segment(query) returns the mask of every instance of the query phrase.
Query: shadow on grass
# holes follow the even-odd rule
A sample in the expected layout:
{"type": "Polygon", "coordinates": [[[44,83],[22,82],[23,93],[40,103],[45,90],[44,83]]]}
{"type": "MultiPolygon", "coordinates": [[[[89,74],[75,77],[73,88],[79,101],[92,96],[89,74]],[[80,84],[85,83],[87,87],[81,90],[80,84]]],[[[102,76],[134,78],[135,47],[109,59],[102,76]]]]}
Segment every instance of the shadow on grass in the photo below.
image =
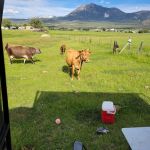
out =
{"type": "MultiPolygon", "coordinates": [[[[62,71],[70,76],[68,77],[71,77],[71,68],[69,68],[69,67],[65,65],[65,66],[62,67],[62,71]]],[[[77,71],[75,69],[74,77],[77,79],[77,71]]]]}
{"type": "MultiPolygon", "coordinates": [[[[12,59],[12,64],[20,64],[20,63],[24,64],[24,61],[23,59],[14,59],[13,61],[12,59]]],[[[26,63],[25,64],[32,64],[32,61],[30,60],[26,60],[26,63]]],[[[33,60],[36,64],[36,62],[40,62],[42,61],[38,59],[33,59],[33,60]]]]}
{"type": "Polygon", "coordinates": [[[32,108],[17,108],[10,110],[13,147],[15,150],[19,150],[27,147],[34,148],[37,150],[59,150],[61,149],[68,150],[72,149],[72,145],[74,140],[78,139],[85,143],[89,150],[108,150],[129,149],[128,145],[121,131],[121,128],[125,127],[146,126],[150,126],[150,106],[136,93],[101,93],[80,92],[76,93],[72,92],[58,92],[38,91],[36,94],[33,106],[32,108]],[[114,103],[123,107],[116,115],[116,120],[115,124],[111,125],[105,125],[101,123],[100,115],[101,109],[101,105],[104,100],[109,100],[114,102],[114,103]],[[99,136],[95,134],[96,129],[101,126],[106,126],[110,129],[110,133],[107,135],[99,136]],[[55,119],[60,117],[62,122],[61,125],[55,125],[55,119]]]}
{"type": "Polygon", "coordinates": [[[69,74],[70,73],[69,68],[69,67],[65,65],[65,66],[62,67],[62,71],[65,73],[69,74]]]}

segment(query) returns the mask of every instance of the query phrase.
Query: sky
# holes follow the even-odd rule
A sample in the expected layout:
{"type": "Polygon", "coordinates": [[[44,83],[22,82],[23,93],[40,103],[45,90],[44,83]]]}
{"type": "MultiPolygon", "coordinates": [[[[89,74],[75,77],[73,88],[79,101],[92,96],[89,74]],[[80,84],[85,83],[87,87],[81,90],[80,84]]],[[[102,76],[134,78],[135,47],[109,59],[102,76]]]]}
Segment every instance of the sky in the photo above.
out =
{"type": "Polygon", "coordinates": [[[40,17],[49,17],[49,18],[53,16],[64,16],[68,14],[72,11],[79,6],[84,4],[93,3],[110,8],[111,7],[116,7],[122,10],[122,11],[130,13],[130,12],[134,12],[142,10],[150,10],[150,0],[5,0],[4,7],[3,18],[22,18],[27,19],[25,18],[40,17]]]}

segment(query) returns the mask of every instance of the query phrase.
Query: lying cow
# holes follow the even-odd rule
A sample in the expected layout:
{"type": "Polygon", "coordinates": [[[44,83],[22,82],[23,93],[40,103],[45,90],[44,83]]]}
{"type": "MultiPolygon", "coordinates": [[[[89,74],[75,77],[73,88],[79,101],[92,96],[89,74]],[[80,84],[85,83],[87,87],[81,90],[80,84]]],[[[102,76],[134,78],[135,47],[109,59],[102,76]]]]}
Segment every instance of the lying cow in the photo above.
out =
{"type": "Polygon", "coordinates": [[[33,57],[35,54],[39,54],[41,53],[40,49],[34,48],[35,47],[30,47],[18,45],[11,45],[7,43],[5,47],[6,50],[10,60],[11,65],[12,64],[12,60],[15,58],[24,58],[24,62],[25,64],[26,60],[30,60],[33,64],[34,63],[33,58],[33,57]]]}
{"type": "Polygon", "coordinates": [[[61,44],[60,50],[60,54],[63,55],[65,53],[66,49],[66,45],[64,43],[62,46],[61,44]]]}
{"type": "Polygon", "coordinates": [[[66,57],[66,62],[71,69],[70,71],[72,80],[73,80],[74,76],[75,70],[77,70],[77,77],[79,81],[80,77],[79,77],[83,62],[87,62],[89,61],[89,57],[91,53],[89,50],[86,50],[78,51],[70,49],[71,50],[67,50],[66,57]]]}

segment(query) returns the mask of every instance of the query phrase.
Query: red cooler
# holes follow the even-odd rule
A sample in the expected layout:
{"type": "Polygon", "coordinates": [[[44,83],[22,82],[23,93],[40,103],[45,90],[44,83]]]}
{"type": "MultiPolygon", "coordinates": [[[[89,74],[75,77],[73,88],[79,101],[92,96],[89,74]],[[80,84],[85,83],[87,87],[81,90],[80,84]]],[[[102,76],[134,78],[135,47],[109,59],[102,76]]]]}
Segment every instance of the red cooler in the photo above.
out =
{"type": "Polygon", "coordinates": [[[103,123],[109,124],[113,124],[115,121],[115,117],[116,109],[113,103],[114,102],[109,101],[105,101],[102,103],[102,107],[101,118],[103,123]]]}

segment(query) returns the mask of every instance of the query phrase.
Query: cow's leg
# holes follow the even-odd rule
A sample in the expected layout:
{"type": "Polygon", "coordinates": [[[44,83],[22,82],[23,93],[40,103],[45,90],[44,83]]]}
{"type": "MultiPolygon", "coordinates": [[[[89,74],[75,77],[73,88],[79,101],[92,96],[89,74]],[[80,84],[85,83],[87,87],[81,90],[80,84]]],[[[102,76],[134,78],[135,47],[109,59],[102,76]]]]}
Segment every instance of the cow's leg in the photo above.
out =
{"type": "Polygon", "coordinates": [[[116,50],[116,53],[119,53],[120,51],[118,47],[116,50]]]}
{"type": "Polygon", "coordinates": [[[12,64],[12,59],[10,57],[10,64],[12,64]]]}
{"type": "Polygon", "coordinates": [[[71,77],[72,73],[72,67],[70,66],[68,68],[69,74],[71,77]]]}
{"type": "Polygon", "coordinates": [[[26,60],[25,58],[24,61],[24,65],[26,61],[26,60]]]}
{"type": "Polygon", "coordinates": [[[80,71],[82,69],[83,61],[81,61],[80,71]]]}
{"type": "Polygon", "coordinates": [[[33,64],[35,64],[34,59],[33,61],[32,56],[30,59],[33,64]]]}
{"type": "Polygon", "coordinates": [[[10,64],[12,64],[12,61],[14,57],[12,56],[10,56],[9,60],[10,58],[10,64]]]}
{"type": "Polygon", "coordinates": [[[27,57],[32,63],[33,65],[34,63],[32,56],[27,56],[27,57]]]}
{"type": "Polygon", "coordinates": [[[77,79],[80,80],[80,69],[78,69],[77,72],[77,79]]]}
{"type": "Polygon", "coordinates": [[[113,52],[113,54],[116,54],[116,49],[114,49],[113,52]]]}
{"type": "Polygon", "coordinates": [[[73,80],[74,76],[74,74],[75,68],[73,64],[72,66],[71,70],[72,68],[71,76],[71,80],[73,80]]]}
{"type": "Polygon", "coordinates": [[[24,60],[24,65],[27,59],[28,60],[29,59],[27,55],[25,55],[23,56],[24,60]]]}

